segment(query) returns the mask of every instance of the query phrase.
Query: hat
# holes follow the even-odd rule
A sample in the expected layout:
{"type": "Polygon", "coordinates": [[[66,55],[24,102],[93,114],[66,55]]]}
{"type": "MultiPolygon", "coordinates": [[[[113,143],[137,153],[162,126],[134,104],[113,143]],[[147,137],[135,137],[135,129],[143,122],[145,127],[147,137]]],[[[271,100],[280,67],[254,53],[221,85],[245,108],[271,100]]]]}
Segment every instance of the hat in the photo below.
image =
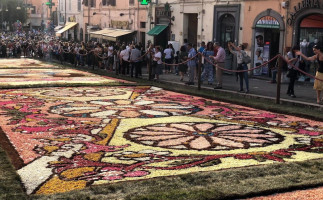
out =
{"type": "Polygon", "coordinates": [[[216,46],[220,46],[220,43],[218,42],[214,42],[215,47],[216,46]]]}

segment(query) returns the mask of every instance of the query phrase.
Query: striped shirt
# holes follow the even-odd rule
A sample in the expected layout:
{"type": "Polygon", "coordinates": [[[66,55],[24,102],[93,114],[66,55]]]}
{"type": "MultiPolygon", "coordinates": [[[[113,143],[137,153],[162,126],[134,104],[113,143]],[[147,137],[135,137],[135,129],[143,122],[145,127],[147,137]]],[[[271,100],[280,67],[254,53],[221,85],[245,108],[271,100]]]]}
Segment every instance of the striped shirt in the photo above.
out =
{"type": "Polygon", "coordinates": [[[219,47],[218,50],[216,57],[214,58],[217,63],[221,63],[225,62],[226,56],[225,50],[221,47],[219,47]]]}

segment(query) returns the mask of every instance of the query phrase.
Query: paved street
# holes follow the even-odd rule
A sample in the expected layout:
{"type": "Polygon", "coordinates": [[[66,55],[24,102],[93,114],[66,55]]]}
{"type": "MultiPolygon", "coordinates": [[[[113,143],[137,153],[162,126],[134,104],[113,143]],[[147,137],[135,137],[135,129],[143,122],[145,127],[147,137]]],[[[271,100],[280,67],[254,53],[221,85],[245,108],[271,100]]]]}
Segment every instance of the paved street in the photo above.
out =
{"type": "MultiPolygon", "coordinates": [[[[247,94],[238,92],[239,88],[239,82],[237,80],[235,75],[223,73],[223,88],[217,90],[228,93],[235,94],[238,96],[243,96],[247,95],[254,98],[262,98],[271,99],[275,102],[277,91],[277,84],[270,83],[271,78],[266,76],[261,76],[249,77],[249,82],[250,92],[247,94]]],[[[315,109],[322,110],[323,106],[316,103],[316,92],[313,88],[313,82],[296,82],[295,87],[295,92],[296,98],[293,98],[287,95],[286,93],[288,86],[288,79],[284,79],[281,85],[281,89],[280,98],[281,102],[295,105],[311,107],[315,109]]],[[[159,81],[174,84],[184,85],[188,79],[187,75],[182,83],[180,80],[180,77],[172,73],[162,74],[159,81]]],[[[215,92],[214,85],[201,84],[201,89],[207,89],[215,92]]],[[[148,79],[146,67],[142,67],[144,79],[148,79]]],[[[197,79],[195,85],[189,87],[197,87],[197,79]]]]}

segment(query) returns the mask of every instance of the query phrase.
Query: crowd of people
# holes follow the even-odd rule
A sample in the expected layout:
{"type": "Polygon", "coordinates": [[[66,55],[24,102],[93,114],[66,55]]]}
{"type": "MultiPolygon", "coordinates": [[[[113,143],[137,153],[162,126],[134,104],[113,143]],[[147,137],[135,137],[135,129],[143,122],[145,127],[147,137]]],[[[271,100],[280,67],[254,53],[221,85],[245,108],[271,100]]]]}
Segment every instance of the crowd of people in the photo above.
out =
{"type": "MultiPolygon", "coordinates": [[[[94,41],[83,42],[69,41],[63,41],[53,36],[40,31],[31,31],[25,32],[2,32],[0,35],[0,58],[7,58],[33,57],[48,60],[56,59],[63,64],[67,62],[75,66],[86,66],[108,70],[121,74],[137,78],[142,76],[142,67],[147,65],[147,70],[151,76],[151,79],[158,81],[161,74],[174,73],[180,76],[180,82],[187,78],[186,85],[194,85],[197,79],[197,72],[199,59],[202,60],[202,68],[201,81],[211,85],[215,84],[214,89],[222,89],[222,74],[225,67],[226,52],[222,46],[217,42],[202,42],[200,47],[198,48],[185,40],[179,51],[175,52],[174,47],[170,43],[164,50],[159,46],[155,46],[149,41],[146,47],[142,44],[119,42],[114,43],[110,42],[102,43],[94,41]]],[[[316,76],[318,79],[322,79],[323,68],[323,55],[320,47],[314,46],[315,55],[311,57],[306,57],[296,46],[286,55],[289,71],[288,75],[290,80],[287,93],[290,97],[296,97],[294,91],[294,86],[297,76],[296,67],[298,67],[299,56],[306,60],[319,62],[319,67],[316,76]]],[[[248,67],[243,58],[247,55],[242,44],[237,46],[228,41],[228,50],[237,57],[237,69],[242,71],[237,73],[240,79],[239,92],[249,93],[248,67]],[[244,81],[246,90],[242,87],[244,81]]],[[[323,104],[323,101],[320,96],[323,88],[323,84],[321,80],[315,80],[314,88],[317,92],[317,103],[323,104]]]]}
{"type": "MultiPolygon", "coordinates": [[[[110,42],[102,43],[94,41],[83,42],[69,41],[62,41],[51,35],[38,31],[30,31],[28,32],[15,32],[1,33],[0,48],[0,57],[6,58],[32,57],[50,61],[54,59],[58,60],[61,64],[69,63],[75,66],[86,66],[114,71],[128,76],[139,78],[142,74],[141,70],[144,65],[150,66],[151,78],[158,81],[161,74],[174,73],[180,75],[180,80],[184,82],[184,77],[188,77],[186,85],[193,85],[197,77],[197,71],[198,59],[197,52],[201,53],[206,57],[210,58],[203,69],[202,78],[204,80],[207,74],[208,83],[213,85],[214,75],[215,63],[222,66],[225,60],[225,53],[222,47],[217,43],[208,43],[208,50],[206,50],[204,41],[198,51],[196,47],[186,41],[179,51],[175,52],[174,48],[171,43],[164,49],[159,46],[155,46],[150,42],[145,46],[139,42],[138,44],[132,43],[118,42],[114,43],[110,42]],[[152,61],[151,66],[146,63],[151,59],[152,61]]],[[[222,88],[222,80],[221,70],[217,70],[217,83],[216,88],[222,88]]]]}

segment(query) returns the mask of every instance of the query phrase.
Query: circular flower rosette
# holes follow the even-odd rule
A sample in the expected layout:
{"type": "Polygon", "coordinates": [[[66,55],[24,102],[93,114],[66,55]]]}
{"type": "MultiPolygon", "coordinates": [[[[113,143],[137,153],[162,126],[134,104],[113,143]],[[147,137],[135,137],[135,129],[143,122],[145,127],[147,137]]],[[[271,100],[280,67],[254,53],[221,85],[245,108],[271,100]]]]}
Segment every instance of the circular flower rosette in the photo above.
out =
{"type": "Polygon", "coordinates": [[[221,150],[244,149],[264,147],[279,143],[285,140],[283,136],[266,129],[257,127],[252,127],[239,124],[231,124],[208,122],[182,123],[178,123],[165,123],[149,125],[131,129],[123,135],[126,139],[139,144],[157,147],[181,150],[209,150],[216,151],[221,150]]]}
{"type": "Polygon", "coordinates": [[[100,101],[80,102],[76,102],[58,105],[51,108],[50,111],[53,113],[58,114],[69,117],[81,117],[88,118],[86,117],[107,118],[153,118],[160,117],[177,116],[193,114],[201,110],[201,109],[195,106],[189,105],[182,105],[176,102],[167,102],[149,101],[141,100],[120,99],[116,100],[106,100],[100,101]]]}

